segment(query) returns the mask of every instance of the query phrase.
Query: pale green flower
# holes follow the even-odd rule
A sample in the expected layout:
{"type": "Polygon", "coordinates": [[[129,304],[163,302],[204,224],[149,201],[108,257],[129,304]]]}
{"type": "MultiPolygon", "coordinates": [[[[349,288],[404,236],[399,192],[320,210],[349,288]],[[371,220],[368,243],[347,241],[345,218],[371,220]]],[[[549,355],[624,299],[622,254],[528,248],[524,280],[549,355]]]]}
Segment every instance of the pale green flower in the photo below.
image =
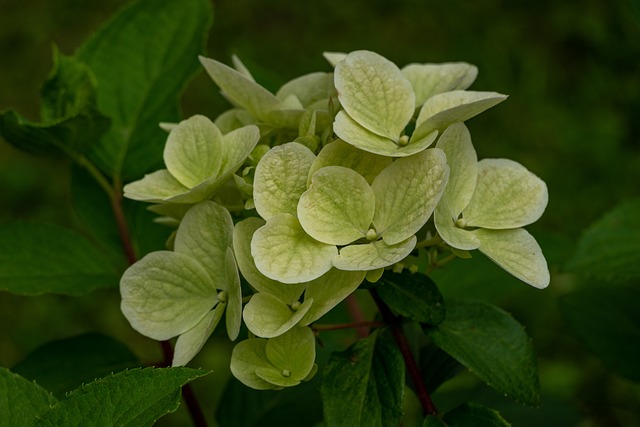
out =
{"type": "Polygon", "coordinates": [[[447,186],[434,214],[435,225],[440,235],[447,244],[461,250],[479,250],[512,275],[537,288],[545,288],[549,283],[550,278],[546,261],[537,242],[523,227],[538,220],[547,206],[548,192],[544,182],[517,162],[505,159],[485,159],[478,162],[469,133],[463,123],[448,127],[436,145],[446,153],[451,172],[447,186]]]}
{"type": "Polygon", "coordinates": [[[342,57],[338,54],[331,54],[327,57],[335,64],[335,85],[343,110],[338,113],[334,122],[334,132],[343,140],[363,150],[387,156],[400,157],[408,156],[422,151],[434,142],[438,134],[451,124],[464,121],[503,101],[507,96],[492,92],[473,92],[464,90],[472,83],[477,73],[475,67],[463,63],[451,64],[410,64],[402,70],[384,57],[369,51],[356,51],[342,57]],[[405,133],[407,127],[414,117],[417,108],[421,106],[415,125],[415,130],[410,136],[405,133]]]}
{"type": "Polygon", "coordinates": [[[158,251],[147,255],[126,270],[119,284],[122,298],[121,307],[123,313],[134,329],[144,335],[157,340],[166,340],[178,336],[172,365],[184,365],[197,354],[226,312],[226,327],[230,339],[235,340],[239,334],[241,322],[242,298],[238,273],[232,247],[233,222],[227,210],[210,200],[194,205],[184,216],[177,231],[173,251],[158,251]]]}
{"type": "Polygon", "coordinates": [[[425,224],[431,215],[447,181],[448,169],[444,153],[438,149],[427,150],[389,163],[381,161],[373,154],[365,154],[373,159],[372,166],[381,170],[376,176],[370,176],[371,184],[359,173],[348,167],[330,164],[330,158],[343,159],[336,162],[364,169],[365,163],[357,162],[346,144],[335,142],[324,148],[331,154],[317,156],[322,167],[314,167],[314,155],[306,148],[296,143],[289,143],[275,148],[265,155],[256,169],[254,195],[257,210],[267,223],[255,231],[251,244],[251,252],[258,270],[271,279],[286,283],[299,283],[313,280],[328,272],[332,267],[349,271],[369,271],[389,266],[403,259],[414,249],[416,241],[415,233],[425,224]],[[344,149],[344,157],[339,153],[344,149]]]}
{"type": "Polygon", "coordinates": [[[196,203],[211,198],[232,176],[244,162],[259,141],[259,129],[255,126],[246,126],[223,135],[215,124],[204,116],[196,115],[181,122],[171,130],[163,154],[166,169],[162,169],[147,175],[143,179],[124,185],[124,196],[135,200],[159,203],[196,203]]]}

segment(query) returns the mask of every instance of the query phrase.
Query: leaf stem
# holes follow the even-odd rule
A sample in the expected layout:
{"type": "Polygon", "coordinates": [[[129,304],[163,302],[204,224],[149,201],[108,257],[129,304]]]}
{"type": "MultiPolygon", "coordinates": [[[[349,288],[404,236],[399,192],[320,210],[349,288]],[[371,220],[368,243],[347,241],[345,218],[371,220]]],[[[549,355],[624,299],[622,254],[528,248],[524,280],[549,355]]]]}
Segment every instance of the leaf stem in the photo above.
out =
{"type": "Polygon", "coordinates": [[[355,328],[373,328],[386,326],[386,323],[377,321],[366,321],[364,322],[357,322],[334,324],[315,324],[311,327],[315,331],[325,331],[346,329],[355,328]]]}
{"type": "MultiPolygon", "coordinates": [[[[367,322],[361,308],[354,294],[352,292],[346,299],[347,308],[351,318],[356,323],[362,324],[367,322]]],[[[369,331],[368,327],[364,326],[360,326],[356,327],[357,338],[365,338],[369,335],[369,331]]]]}
{"type": "Polygon", "coordinates": [[[371,289],[370,293],[380,312],[384,320],[389,326],[397,345],[401,352],[410,377],[416,389],[417,395],[422,407],[424,416],[431,415],[435,415],[437,411],[426,388],[421,372],[412,353],[401,323],[400,318],[394,315],[391,310],[378,295],[375,289],[371,289]]]}
{"type": "Polygon", "coordinates": [[[421,241],[416,244],[415,249],[419,249],[440,244],[442,242],[443,242],[442,238],[437,234],[435,234],[435,235],[431,237],[421,241]]]}

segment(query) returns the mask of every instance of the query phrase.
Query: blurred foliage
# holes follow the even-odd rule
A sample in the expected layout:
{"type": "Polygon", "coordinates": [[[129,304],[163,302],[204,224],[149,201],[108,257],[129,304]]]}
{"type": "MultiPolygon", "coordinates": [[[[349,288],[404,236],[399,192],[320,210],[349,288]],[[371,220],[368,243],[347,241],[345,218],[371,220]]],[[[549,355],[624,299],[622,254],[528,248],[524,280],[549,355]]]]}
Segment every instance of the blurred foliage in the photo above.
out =
{"type": "MultiPolygon", "coordinates": [[[[466,61],[478,65],[480,74],[472,90],[493,90],[511,95],[506,103],[468,122],[480,158],[502,156],[519,161],[548,183],[551,204],[533,232],[541,243],[554,274],[547,291],[533,290],[475,259],[458,282],[454,276],[435,278],[446,297],[463,295],[497,303],[529,328],[539,360],[543,396],[541,409],[521,407],[492,392],[471,375],[464,375],[443,386],[433,398],[445,410],[467,400],[498,408],[504,417],[519,426],[609,426],[640,425],[640,387],[610,370],[578,340],[559,309],[558,298],[586,285],[579,276],[561,270],[575,249],[577,239],[587,227],[624,199],[640,194],[640,8],[637,1],[563,0],[481,0],[463,3],[440,0],[269,1],[223,0],[215,3],[215,18],[207,55],[229,63],[231,54],[238,54],[262,84],[273,90],[292,77],[318,70],[329,70],[321,52],[372,49],[400,65],[412,62],[466,61]],[[481,273],[484,280],[473,282],[481,273]]],[[[77,0],[0,0],[0,110],[12,107],[31,120],[38,120],[40,87],[52,68],[52,43],[69,55],[125,0],[98,0],[88,3],[77,0]]],[[[88,332],[101,332],[127,343],[142,361],[153,362],[160,358],[157,345],[133,332],[119,312],[119,295],[112,291],[97,291],[79,299],[49,295],[32,299],[0,293],[0,366],[11,367],[31,351],[49,341],[88,332]]],[[[18,219],[73,224],[68,164],[22,154],[0,141],[0,224],[18,219]]],[[[215,374],[193,384],[210,419],[229,374],[225,355],[215,347],[223,342],[213,339],[194,363],[216,370],[215,374]]],[[[214,117],[226,108],[226,102],[203,72],[195,78],[183,97],[183,115],[202,113],[214,117]]],[[[408,404],[406,425],[412,425],[412,415],[418,412],[408,404]]],[[[180,425],[180,413],[162,421],[180,425]]]]}

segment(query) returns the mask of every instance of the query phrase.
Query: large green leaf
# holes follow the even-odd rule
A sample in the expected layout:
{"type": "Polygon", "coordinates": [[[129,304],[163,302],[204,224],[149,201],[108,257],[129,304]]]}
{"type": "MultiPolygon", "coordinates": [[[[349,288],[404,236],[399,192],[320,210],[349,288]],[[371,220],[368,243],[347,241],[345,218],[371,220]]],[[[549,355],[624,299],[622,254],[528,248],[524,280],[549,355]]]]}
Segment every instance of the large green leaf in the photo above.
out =
{"type": "Polygon", "coordinates": [[[27,427],[32,426],[36,417],[48,410],[50,406],[56,404],[56,399],[47,391],[35,383],[24,378],[17,374],[13,373],[4,367],[0,367],[0,415],[0,427],[27,427]]]}
{"type": "Polygon", "coordinates": [[[84,384],[112,373],[139,366],[136,356],[122,343],[110,337],[97,333],[90,333],[51,342],[38,348],[13,367],[12,371],[30,380],[34,381],[54,394],[57,398],[64,398],[65,394],[84,384]]]}
{"type": "Polygon", "coordinates": [[[333,353],[324,371],[320,392],[322,397],[326,425],[335,425],[372,427],[376,426],[397,426],[402,415],[405,369],[402,357],[395,344],[385,337],[377,333],[359,341],[341,353],[333,353]]]}
{"type": "Polygon", "coordinates": [[[511,425],[505,420],[501,416],[498,411],[481,405],[469,402],[463,404],[452,410],[445,413],[441,419],[429,415],[425,420],[423,427],[510,427],[511,425]]]}
{"type": "Polygon", "coordinates": [[[406,270],[398,274],[388,270],[382,277],[379,285],[376,290],[381,299],[398,314],[419,322],[435,325],[441,322],[445,316],[445,307],[443,298],[435,284],[430,278],[419,273],[413,274],[406,270]]]}
{"type": "Polygon", "coordinates": [[[582,341],[608,366],[635,381],[640,381],[640,366],[638,362],[640,358],[640,288],[635,283],[627,285],[590,286],[562,297],[561,302],[562,310],[582,341]]]}
{"type": "Polygon", "coordinates": [[[35,425],[42,426],[83,425],[108,426],[151,426],[162,416],[177,409],[180,402],[180,390],[183,385],[199,377],[206,375],[206,371],[184,368],[168,368],[160,369],[148,368],[139,370],[129,370],[94,381],[75,390],[39,418],[35,425]]]}
{"type": "Polygon", "coordinates": [[[201,52],[211,19],[211,2],[204,0],[173,0],[164,2],[160,8],[155,0],[140,0],[128,6],[106,24],[78,50],[77,58],[87,64],[95,76],[98,83],[98,109],[112,119],[111,129],[91,151],[90,158],[111,176],[122,176],[124,180],[140,177],[144,173],[160,164],[166,134],[158,126],[158,121],[177,122],[179,118],[178,98],[187,81],[198,69],[197,55],[201,52]]]}
{"type": "Polygon", "coordinates": [[[580,239],[575,253],[567,266],[568,270],[590,277],[611,282],[632,280],[640,278],[640,198],[635,198],[622,203],[591,226],[580,239]]]}
{"type": "Polygon", "coordinates": [[[427,331],[435,344],[453,357],[492,387],[522,403],[534,406],[540,405],[540,394],[535,355],[529,338],[520,324],[507,313],[496,307],[488,304],[461,300],[448,300],[447,305],[447,312],[445,320],[437,326],[427,331]]]}
{"type": "Polygon", "coordinates": [[[0,226],[0,289],[23,295],[38,295],[46,293],[54,293],[72,295],[80,295],[97,288],[117,286],[120,271],[112,264],[110,259],[90,241],[80,234],[59,226],[43,224],[11,223],[0,226]]]}

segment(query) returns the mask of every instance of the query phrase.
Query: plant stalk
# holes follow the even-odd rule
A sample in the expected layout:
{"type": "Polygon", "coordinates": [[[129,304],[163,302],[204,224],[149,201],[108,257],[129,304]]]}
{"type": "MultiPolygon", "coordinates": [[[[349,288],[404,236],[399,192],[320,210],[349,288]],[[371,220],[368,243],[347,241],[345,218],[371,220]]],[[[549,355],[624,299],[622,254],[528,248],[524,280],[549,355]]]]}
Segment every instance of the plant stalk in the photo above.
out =
{"type": "Polygon", "coordinates": [[[394,315],[391,310],[378,295],[375,289],[371,289],[370,293],[380,312],[384,320],[389,326],[396,343],[402,354],[407,370],[416,390],[417,396],[421,404],[424,416],[437,414],[437,410],[431,399],[430,395],[427,390],[420,370],[412,353],[401,323],[400,318],[394,315]]]}

